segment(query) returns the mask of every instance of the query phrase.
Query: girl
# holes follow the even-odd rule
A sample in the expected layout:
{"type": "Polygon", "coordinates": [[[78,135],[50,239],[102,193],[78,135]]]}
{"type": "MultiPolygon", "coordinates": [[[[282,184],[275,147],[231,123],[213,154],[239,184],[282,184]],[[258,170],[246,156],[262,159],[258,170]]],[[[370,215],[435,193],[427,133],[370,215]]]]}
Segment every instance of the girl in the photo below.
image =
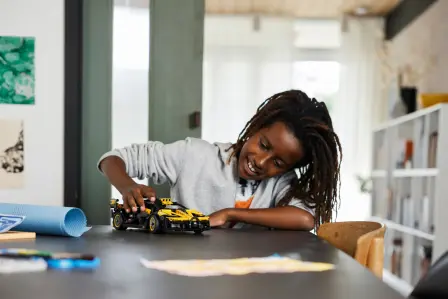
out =
{"type": "Polygon", "coordinates": [[[331,118],[325,104],[309,98],[304,92],[291,90],[276,94],[260,105],[255,114],[240,134],[236,143],[230,144],[218,143],[211,144],[201,139],[189,138],[169,144],[153,141],[143,144],[134,144],[124,148],[114,150],[103,155],[98,164],[99,169],[122,195],[126,212],[137,212],[139,206],[144,211],[144,197],[154,201],[155,195],[153,188],[135,183],[134,178],[151,178],[154,184],[169,182],[173,199],[190,208],[199,210],[210,216],[210,226],[220,226],[241,227],[245,225],[256,225],[279,229],[302,230],[311,230],[318,227],[321,223],[330,222],[339,200],[339,174],[341,158],[341,148],[338,137],[333,130],[331,118]]]}

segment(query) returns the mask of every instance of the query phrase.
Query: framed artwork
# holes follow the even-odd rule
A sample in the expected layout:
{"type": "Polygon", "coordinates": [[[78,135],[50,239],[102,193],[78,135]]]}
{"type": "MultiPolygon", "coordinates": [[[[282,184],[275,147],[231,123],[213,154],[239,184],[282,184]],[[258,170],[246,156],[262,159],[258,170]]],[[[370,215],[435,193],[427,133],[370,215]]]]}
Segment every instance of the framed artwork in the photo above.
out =
{"type": "Polygon", "coordinates": [[[24,174],[24,140],[23,121],[14,119],[0,119],[0,189],[14,189],[23,188],[24,174]]]}
{"type": "Polygon", "coordinates": [[[12,104],[31,105],[35,104],[35,37],[0,36],[0,104],[12,104]]]}

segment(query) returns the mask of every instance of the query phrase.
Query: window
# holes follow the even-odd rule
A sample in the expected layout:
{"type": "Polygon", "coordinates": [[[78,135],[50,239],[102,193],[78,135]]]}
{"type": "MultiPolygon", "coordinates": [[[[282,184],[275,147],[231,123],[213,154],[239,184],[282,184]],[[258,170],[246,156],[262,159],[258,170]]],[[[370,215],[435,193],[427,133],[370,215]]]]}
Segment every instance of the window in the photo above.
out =
{"type": "Polygon", "coordinates": [[[335,61],[296,61],[293,65],[293,88],[304,91],[309,97],[313,97],[320,101],[325,102],[331,115],[332,109],[336,101],[339,89],[339,63],[335,61]]]}

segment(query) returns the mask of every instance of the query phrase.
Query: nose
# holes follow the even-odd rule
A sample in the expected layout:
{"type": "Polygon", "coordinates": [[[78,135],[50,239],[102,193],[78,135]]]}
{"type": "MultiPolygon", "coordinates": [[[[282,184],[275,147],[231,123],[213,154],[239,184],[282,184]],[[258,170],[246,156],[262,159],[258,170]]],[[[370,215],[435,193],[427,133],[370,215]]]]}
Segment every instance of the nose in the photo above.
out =
{"type": "Polygon", "coordinates": [[[262,154],[258,156],[257,156],[254,162],[255,162],[255,167],[259,169],[257,170],[260,170],[264,169],[268,162],[270,158],[269,154],[262,154]]]}

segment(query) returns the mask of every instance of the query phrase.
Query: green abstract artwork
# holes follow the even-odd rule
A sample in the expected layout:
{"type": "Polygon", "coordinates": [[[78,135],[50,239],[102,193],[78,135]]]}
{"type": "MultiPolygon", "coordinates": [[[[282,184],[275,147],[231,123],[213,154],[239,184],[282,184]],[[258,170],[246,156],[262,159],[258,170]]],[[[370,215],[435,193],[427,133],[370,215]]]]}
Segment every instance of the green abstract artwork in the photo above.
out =
{"type": "Polygon", "coordinates": [[[34,61],[35,53],[35,38],[31,37],[0,36],[0,104],[24,104],[29,105],[35,103],[35,65],[34,61]]]}

